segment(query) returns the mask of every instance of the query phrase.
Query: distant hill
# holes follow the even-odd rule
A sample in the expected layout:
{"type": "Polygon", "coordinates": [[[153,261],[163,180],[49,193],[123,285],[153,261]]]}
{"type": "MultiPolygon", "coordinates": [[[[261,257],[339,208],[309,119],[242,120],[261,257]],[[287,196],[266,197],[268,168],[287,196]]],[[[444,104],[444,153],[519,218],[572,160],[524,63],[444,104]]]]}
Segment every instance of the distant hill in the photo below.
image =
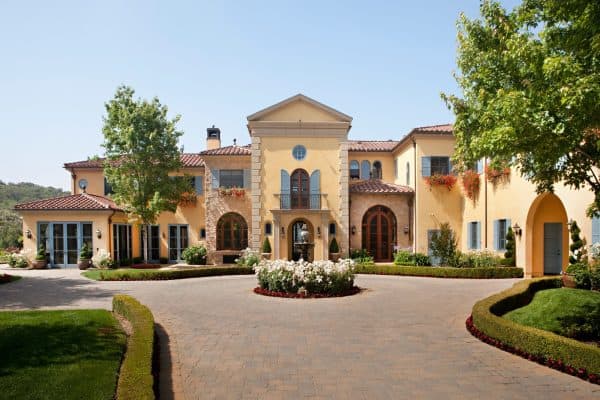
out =
{"type": "Polygon", "coordinates": [[[5,183],[0,180],[0,249],[10,247],[18,246],[21,240],[21,222],[18,214],[13,211],[14,205],[18,203],[65,195],[71,194],[58,188],[42,186],[27,182],[17,183],[5,183]]]}

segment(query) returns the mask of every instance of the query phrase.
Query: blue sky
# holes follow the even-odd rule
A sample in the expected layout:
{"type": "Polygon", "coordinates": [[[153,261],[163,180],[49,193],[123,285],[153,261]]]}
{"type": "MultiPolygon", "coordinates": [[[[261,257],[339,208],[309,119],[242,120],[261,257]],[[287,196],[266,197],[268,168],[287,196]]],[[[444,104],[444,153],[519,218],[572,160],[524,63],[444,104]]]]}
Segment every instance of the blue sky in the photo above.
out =
{"type": "MultiPolygon", "coordinates": [[[[453,1],[280,1],[202,2],[100,1],[44,2],[20,1],[0,5],[0,133],[2,148],[0,155],[0,180],[11,182],[27,181],[69,189],[69,174],[61,168],[64,162],[80,160],[101,152],[101,128],[105,102],[111,98],[119,84],[131,85],[141,97],[158,96],[171,112],[182,116],[179,128],[185,132],[182,142],[187,153],[204,150],[206,127],[214,124],[222,129],[222,144],[249,142],[245,117],[267,106],[300,92],[354,117],[351,139],[399,139],[413,127],[450,122],[454,119],[440,98],[440,92],[458,92],[452,74],[455,69],[456,33],[455,21],[461,11],[472,17],[478,15],[479,0],[453,1]]],[[[505,0],[504,5],[512,8],[518,1],[505,0]]]]}

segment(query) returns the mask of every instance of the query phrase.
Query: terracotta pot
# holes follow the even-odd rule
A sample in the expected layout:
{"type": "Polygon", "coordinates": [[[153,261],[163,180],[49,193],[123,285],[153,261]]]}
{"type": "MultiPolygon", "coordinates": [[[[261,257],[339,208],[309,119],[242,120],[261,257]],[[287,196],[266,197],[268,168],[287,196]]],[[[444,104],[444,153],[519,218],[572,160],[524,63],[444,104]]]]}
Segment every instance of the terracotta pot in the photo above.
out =
{"type": "Polygon", "coordinates": [[[330,253],[330,257],[331,261],[336,262],[338,261],[340,257],[340,253],[330,253]]]}
{"type": "Polygon", "coordinates": [[[269,260],[271,257],[271,253],[261,253],[261,258],[264,260],[269,260]]]}
{"type": "Polygon", "coordinates": [[[46,269],[47,265],[47,261],[45,260],[34,260],[32,263],[33,268],[36,269],[46,269]]]}
{"type": "Polygon", "coordinates": [[[80,259],[78,265],[79,269],[82,270],[88,269],[91,265],[91,260],[89,259],[80,259]]]}
{"type": "Polygon", "coordinates": [[[570,274],[564,274],[563,273],[562,278],[563,287],[568,288],[576,288],[575,277],[574,275],[570,274]]]}

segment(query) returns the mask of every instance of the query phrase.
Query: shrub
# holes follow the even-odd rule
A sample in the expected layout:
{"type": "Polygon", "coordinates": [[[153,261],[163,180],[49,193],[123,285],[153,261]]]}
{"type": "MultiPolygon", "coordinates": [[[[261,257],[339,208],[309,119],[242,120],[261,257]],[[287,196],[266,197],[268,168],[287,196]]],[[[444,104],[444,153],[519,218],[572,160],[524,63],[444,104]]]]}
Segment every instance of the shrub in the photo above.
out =
{"type": "Polygon", "coordinates": [[[484,268],[497,267],[503,265],[503,259],[497,256],[492,252],[484,250],[485,251],[478,251],[467,253],[460,253],[459,260],[457,267],[468,268],[484,268]]]}
{"type": "Polygon", "coordinates": [[[585,239],[581,239],[580,235],[581,231],[575,220],[570,224],[571,238],[570,250],[569,263],[571,264],[575,264],[587,261],[587,257],[586,244],[585,239]]]}
{"type": "Polygon", "coordinates": [[[201,245],[195,245],[187,248],[182,252],[181,257],[187,264],[192,265],[206,265],[206,260],[207,250],[205,246],[201,245]]]}
{"type": "Polygon", "coordinates": [[[591,289],[596,291],[600,291],[600,267],[595,267],[597,268],[592,269],[590,273],[590,279],[591,289]]]}
{"type": "Polygon", "coordinates": [[[143,257],[133,257],[132,261],[134,265],[135,264],[142,264],[144,260],[143,261],[143,257]]]}
{"type": "Polygon", "coordinates": [[[400,250],[394,254],[394,265],[421,266],[429,266],[431,265],[429,257],[427,255],[420,253],[413,253],[410,251],[404,250],[400,250]]]}
{"type": "Polygon", "coordinates": [[[521,268],[511,267],[463,268],[443,267],[432,268],[430,267],[416,266],[376,265],[375,265],[357,265],[355,268],[355,273],[366,274],[391,275],[414,276],[444,278],[481,279],[490,279],[519,278],[523,277],[523,271],[521,268]]]}
{"type": "Polygon", "coordinates": [[[515,252],[516,248],[515,237],[512,227],[508,227],[506,238],[506,242],[505,246],[506,250],[504,254],[505,260],[504,265],[511,266],[516,266],[516,257],[515,252]]]}
{"type": "Polygon", "coordinates": [[[127,349],[120,370],[118,381],[116,398],[121,400],[136,399],[154,399],[152,367],[154,344],[154,319],[150,310],[132,297],[124,295],[114,295],[113,300],[113,311],[128,320],[132,327],[132,333],[128,339],[127,349]]]}
{"type": "Polygon", "coordinates": [[[428,255],[421,253],[416,253],[414,254],[414,258],[415,266],[431,266],[431,261],[428,255]]]}
{"type": "Polygon", "coordinates": [[[329,247],[329,252],[332,253],[339,253],[340,251],[339,246],[335,237],[331,240],[329,247]]]}
{"type": "Polygon", "coordinates": [[[527,353],[541,361],[559,360],[566,366],[584,370],[588,374],[600,374],[600,347],[580,342],[546,331],[531,327],[520,325],[502,317],[505,313],[529,304],[537,291],[562,286],[559,278],[540,278],[516,283],[513,287],[479,301],[474,306],[472,312],[473,324],[477,329],[496,341],[500,345],[517,349],[523,354],[527,353]]]}
{"type": "Polygon", "coordinates": [[[345,259],[335,263],[331,261],[316,261],[311,263],[304,261],[288,261],[280,260],[270,261],[262,260],[254,269],[260,287],[274,292],[297,293],[304,290],[309,294],[317,294],[338,295],[350,291],[354,285],[354,264],[352,260],[345,259]]]}
{"type": "Polygon", "coordinates": [[[43,244],[39,246],[35,259],[37,261],[45,261],[46,259],[46,250],[44,245],[43,244]]]}
{"type": "Polygon", "coordinates": [[[578,263],[572,264],[567,268],[567,274],[573,274],[576,288],[583,289],[591,289],[592,282],[591,281],[592,277],[592,273],[588,265],[584,263],[578,263]]]}
{"type": "Polygon", "coordinates": [[[253,270],[249,267],[212,267],[176,270],[159,270],[155,269],[151,270],[144,269],[136,270],[122,270],[100,271],[87,271],[82,274],[91,279],[106,281],[139,281],[162,280],[172,280],[201,277],[231,275],[244,275],[253,274],[253,270]]]}
{"type": "Polygon", "coordinates": [[[79,259],[82,260],[88,260],[92,258],[92,252],[89,248],[87,244],[87,243],[84,242],[80,250],[79,259]]]}
{"type": "Polygon", "coordinates": [[[267,238],[269,237],[265,237],[265,239],[262,246],[262,253],[271,253],[272,251],[269,239],[267,238]]]}
{"type": "Polygon", "coordinates": [[[366,249],[352,249],[350,253],[350,258],[357,264],[367,265],[375,263],[373,257],[371,257],[366,249]]]}
{"type": "Polygon", "coordinates": [[[236,260],[236,264],[240,266],[249,267],[256,265],[260,262],[260,256],[258,252],[253,250],[249,248],[245,248],[247,249],[243,250],[241,256],[236,260]]]}
{"type": "Polygon", "coordinates": [[[430,245],[433,257],[439,258],[441,266],[447,266],[452,264],[456,259],[456,253],[457,243],[455,235],[453,231],[450,227],[449,223],[441,223],[439,232],[434,232],[431,238],[431,245],[430,245]]]}
{"type": "Polygon", "coordinates": [[[28,256],[29,251],[22,251],[18,253],[13,253],[9,255],[8,263],[10,267],[17,268],[26,268],[30,266],[30,260],[28,256]]]}
{"type": "Polygon", "coordinates": [[[103,249],[100,249],[96,255],[92,257],[92,260],[93,264],[96,268],[103,269],[109,269],[114,267],[116,265],[111,257],[110,253],[103,249]]]}

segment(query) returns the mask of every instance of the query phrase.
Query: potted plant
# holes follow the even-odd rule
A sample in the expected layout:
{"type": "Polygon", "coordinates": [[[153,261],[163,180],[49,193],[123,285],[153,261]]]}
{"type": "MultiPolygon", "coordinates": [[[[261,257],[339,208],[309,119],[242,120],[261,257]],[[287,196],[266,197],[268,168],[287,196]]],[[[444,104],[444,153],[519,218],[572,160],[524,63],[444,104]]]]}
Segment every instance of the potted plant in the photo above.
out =
{"type": "Polygon", "coordinates": [[[335,262],[339,261],[340,251],[339,246],[335,237],[334,237],[330,243],[329,247],[330,259],[335,262]]]}
{"type": "Polygon", "coordinates": [[[33,263],[33,268],[36,269],[45,269],[47,266],[46,252],[45,247],[44,245],[40,245],[37,252],[35,259],[33,263]]]}
{"type": "Polygon", "coordinates": [[[261,255],[263,259],[270,259],[272,250],[271,247],[268,237],[265,237],[265,239],[262,245],[262,250],[261,255]]]}
{"type": "Polygon", "coordinates": [[[90,267],[91,266],[91,262],[92,252],[89,248],[87,244],[87,243],[84,242],[80,250],[78,266],[80,270],[84,270],[90,267]]]}

